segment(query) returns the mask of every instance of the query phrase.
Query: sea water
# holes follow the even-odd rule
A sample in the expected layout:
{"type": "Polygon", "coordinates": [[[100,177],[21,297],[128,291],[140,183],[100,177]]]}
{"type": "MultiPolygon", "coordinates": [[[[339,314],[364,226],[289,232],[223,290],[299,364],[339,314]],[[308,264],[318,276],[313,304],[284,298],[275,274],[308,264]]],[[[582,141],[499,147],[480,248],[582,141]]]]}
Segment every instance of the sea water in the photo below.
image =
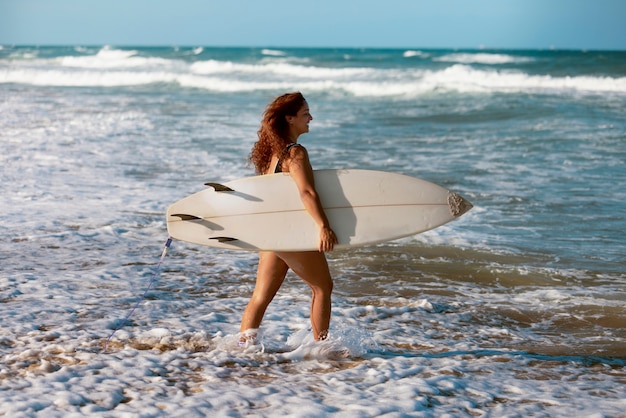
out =
{"type": "Polygon", "coordinates": [[[13,417],[124,416],[390,416],[623,416],[626,409],[626,220],[626,52],[562,51],[190,48],[42,47],[4,47],[0,47],[0,208],[0,415],[13,417]],[[171,203],[204,188],[204,181],[223,182],[255,174],[246,161],[266,103],[288,91],[304,92],[314,119],[300,142],[307,147],[314,168],[355,168],[391,171],[427,179],[461,194],[476,206],[457,221],[423,234],[379,245],[333,252],[328,255],[335,286],[329,342],[312,342],[309,325],[310,291],[291,273],[265,316],[258,346],[237,347],[238,324],[254,284],[257,254],[212,249],[174,241],[159,272],[155,270],[166,239],[165,210],[171,203]],[[136,302],[141,301],[128,321],[123,319],[136,302]],[[104,342],[121,325],[103,353],[104,342]]]}

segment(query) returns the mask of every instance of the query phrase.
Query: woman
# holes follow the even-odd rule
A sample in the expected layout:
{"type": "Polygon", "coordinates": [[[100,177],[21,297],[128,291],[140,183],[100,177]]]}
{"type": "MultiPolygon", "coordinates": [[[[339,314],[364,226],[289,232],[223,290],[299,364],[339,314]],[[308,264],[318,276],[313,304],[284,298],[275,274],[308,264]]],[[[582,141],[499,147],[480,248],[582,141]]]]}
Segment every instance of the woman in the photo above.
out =
{"type": "Polygon", "coordinates": [[[271,252],[265,251],[260,253],[255,289],[243,315],[240,331],[240,345],[255,344],[257,332],[266,309],[282,284],[289,267],[309,285],[312,291],[311,311],[310,315],[314,340],[325,340],[328,334],[331,311],[331,295],[333,284],[324,252],[332,250],[337,240],[322,207],[314,183],[313,171],[305,148],[297,143],[299,136],[309,131],[309,123],[312,119],[307,102],[301,93],[288,93],[277,98],[266,107],[258,134],[258,140],[251,151],[250,158],[258,174],[268,174],[278,172],[288,172],[297,186],[304,207],[314,220],[319,228],[319,251],[291,252],[271,252]]]}

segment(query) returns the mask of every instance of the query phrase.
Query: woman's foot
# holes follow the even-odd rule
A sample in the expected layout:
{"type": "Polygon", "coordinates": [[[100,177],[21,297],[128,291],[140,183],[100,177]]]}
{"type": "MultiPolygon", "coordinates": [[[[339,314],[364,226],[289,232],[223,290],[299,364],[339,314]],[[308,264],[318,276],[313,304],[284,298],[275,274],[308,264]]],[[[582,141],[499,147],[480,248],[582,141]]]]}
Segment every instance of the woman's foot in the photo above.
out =
{"type": "Polygon", "coordinates": [[[249,329],[244,331],[239,334],[239,338],[238,345],[239,347],[246,348],[257,345],[258,341],[258,329],[249,329]]]}

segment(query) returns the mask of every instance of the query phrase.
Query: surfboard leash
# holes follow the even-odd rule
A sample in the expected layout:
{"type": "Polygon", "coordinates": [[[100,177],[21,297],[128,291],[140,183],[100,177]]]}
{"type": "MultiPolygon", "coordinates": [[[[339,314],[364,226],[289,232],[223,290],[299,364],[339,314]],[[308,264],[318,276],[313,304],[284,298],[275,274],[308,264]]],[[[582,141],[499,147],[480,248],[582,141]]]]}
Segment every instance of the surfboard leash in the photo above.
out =
{"type": "Polygon", "coordinates": [[[117,331],[123,327],[128,321],[141,302],[144,300],[148,292],[152,287],[158,277],[160,273],[162,263],[170,247],[172,242],[172,238],[168,237],[166,241],[160,258],[154,273],[146,289],[140,298],[136,302],[132,308],[127,314],[123,320],[118,322],[112,333],[108,336],[103,349],[103,353],[107,352],[109,342],[117,331]]]}

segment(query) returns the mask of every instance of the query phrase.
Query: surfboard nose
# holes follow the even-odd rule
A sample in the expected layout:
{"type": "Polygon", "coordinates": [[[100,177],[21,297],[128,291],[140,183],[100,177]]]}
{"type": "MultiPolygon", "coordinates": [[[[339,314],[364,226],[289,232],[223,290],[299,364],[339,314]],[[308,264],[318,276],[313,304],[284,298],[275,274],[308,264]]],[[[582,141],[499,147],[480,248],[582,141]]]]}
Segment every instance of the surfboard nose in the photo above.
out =
{"type": "Polygon", "coordinates": [[[458,194],[451,191],[448,196],[448,202],[450,211],[452,216],[457,217],[461,216],[473,208],[472,204],[464,198],[458,194]]]}

